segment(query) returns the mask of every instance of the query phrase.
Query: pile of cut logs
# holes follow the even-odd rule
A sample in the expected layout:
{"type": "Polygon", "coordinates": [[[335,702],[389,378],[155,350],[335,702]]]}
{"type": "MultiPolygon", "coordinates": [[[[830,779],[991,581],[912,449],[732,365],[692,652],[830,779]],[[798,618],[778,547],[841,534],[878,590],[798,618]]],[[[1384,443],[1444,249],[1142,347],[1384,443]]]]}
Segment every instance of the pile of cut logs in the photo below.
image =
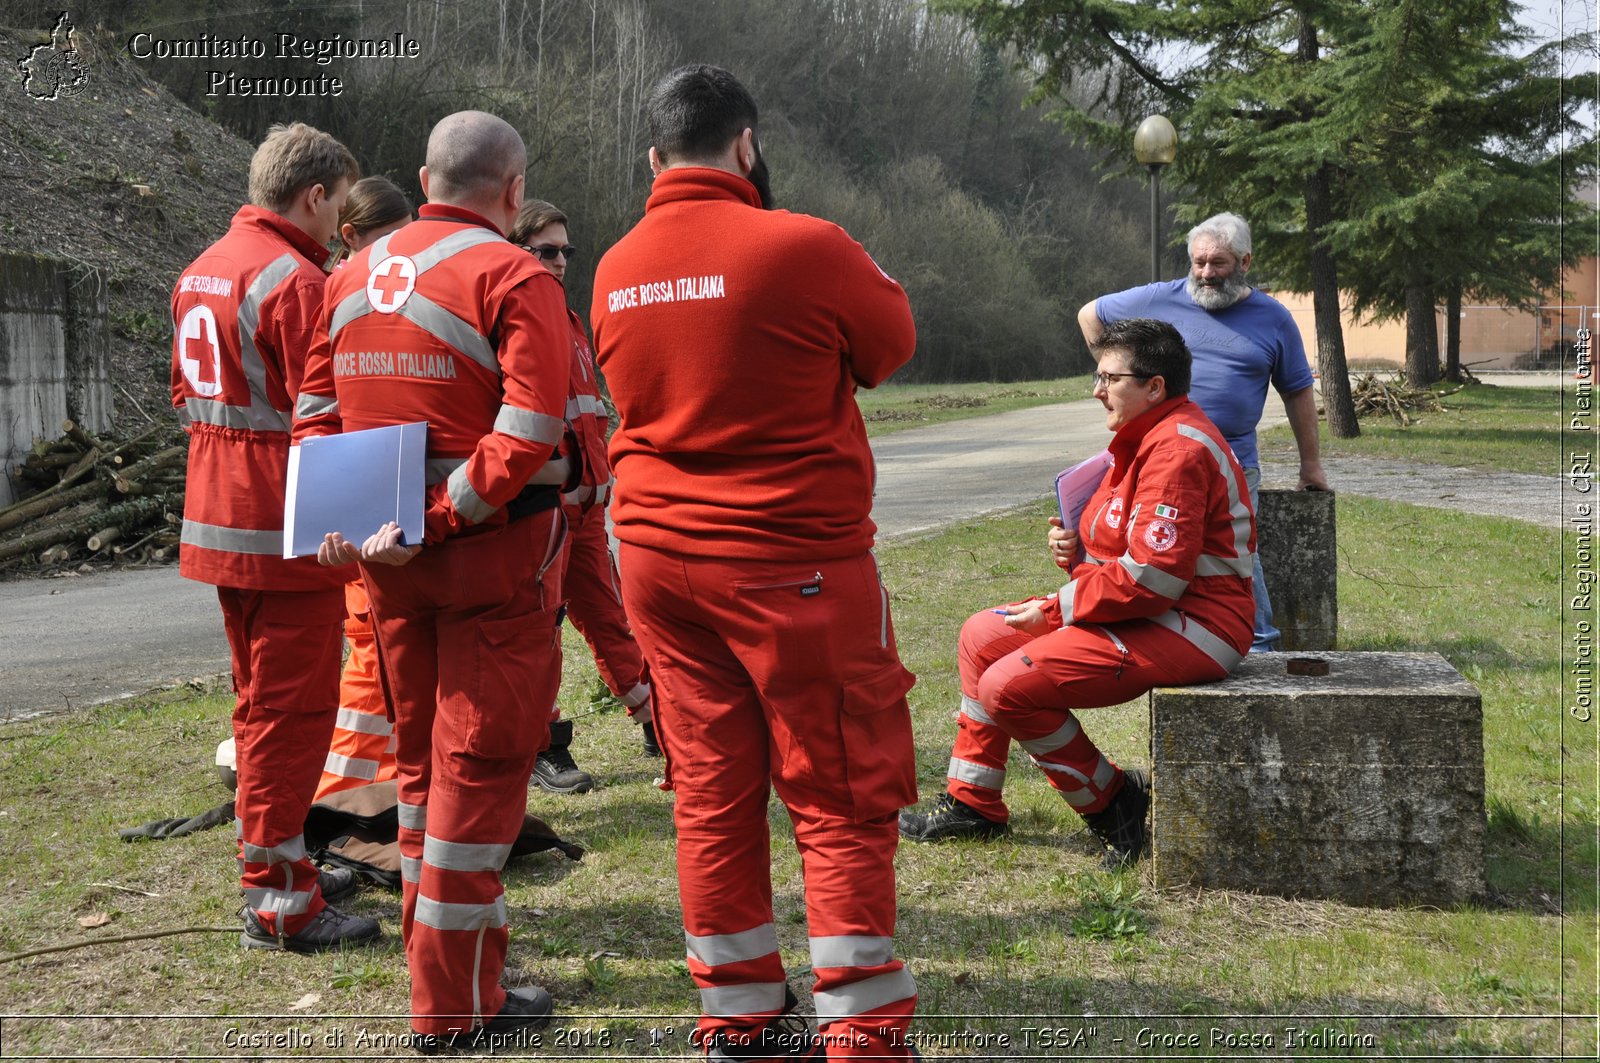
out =
{"type": "Polygon", "coordinates": [[[0,570],[36,563],[51,568],[93,560],[123,563],[168,561],[176,557],[183,505],[187,448],[176,426],[160,425],[124,442],[96,435],[70,420],[63,423],[63,437],[53,442],[37,442],[27,459],[15,467],[13,483],[23,494],[18,501],[0,509],[0,570]]]}

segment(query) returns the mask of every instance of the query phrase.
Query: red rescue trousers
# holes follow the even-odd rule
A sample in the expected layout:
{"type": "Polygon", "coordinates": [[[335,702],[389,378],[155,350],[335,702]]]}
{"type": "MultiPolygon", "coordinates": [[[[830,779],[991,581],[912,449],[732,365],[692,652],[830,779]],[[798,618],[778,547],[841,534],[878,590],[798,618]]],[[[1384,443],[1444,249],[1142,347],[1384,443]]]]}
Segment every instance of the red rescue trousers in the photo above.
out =
{"type": "Polygon", "coordinates": [[[899,661],[885,592],[872,555],[804,564],[709,559],[670,554],[624,543],[621,554],[624,597],[653,677],[657,729],[676,785],[678,879],[690,970],[701,996],[700,1040],[724,1030],[733,1038],[755,1033],[785,1007],[786,983],[773,916],[767,805],[773,786],[790,814],[803,869],[816,1014],[832,1058],[906,1058],[904,1033],[916,1003],[915,981],[893,953],[897,810],[915,801],[914,758],[906,694],[914,680],[899,661]]]}
{"type": "Polygon", "coordinates": [[[345,637],[349,650],[340,679],[338,711],[333,734],[314,801],[340,791],[396,777],[393,730],[383,692],[375,633],[370,618],[370,606],[363,582],[356,578],[345,585],[345,637]]]}
{"type": "Polygon", "coordinates": [[[237,774],[235,808],[244,901],[267,931],[287,935],[298,933],[325,905],[318,887],[318,871],[305,852],[304,825],[331,735],[337,704],[343,595],[341,591],[279,592],[217,587],[231,653],[236,706],[233,718],[237,774]]]}
{"type": "Polygon", "coordinates": [[[560,680],[561,652],[555,621],[560,598],[559,554],[565,521],[558,508],[425,547],[405,566],[362,565],[395,714],[398,809],[403,898],[402,930],[411,977],[412,1027],[423,1034],[466,1031],[497,1015],[505,1002],[501,976],[510,935],[500,872],[526,815],[526,788],[537,752],[547,740],[548,709],[560,680]]]}
{"type": "Polygon", "coordinates": [[[1180,635],[1148,620],[1125,621],[1110,625],[1075,624],[1035,637],[1008,627],[1001,616],[986,608],[970,617],[963,626],[957,649],[962,696],[957,735],[948,770],[948,793],[995,821],[1006,821],[1010,815],[1002,798],[1010,742],[1015,739],[1073,809],[1084,814],[1101,811],[1122,786],[1122,771],[1101,754],[1069,710],[1121,704],[1159,685],[1182,685],[1223,679],[1226,670],[1180,635]]]}
{"type": "MultiPolygon", "coordinates": [[[[568,616],[590,647],[600,675],[609,690],[623,702],[630,717],[641,723],[651,719],[650,686],[643,656],[635,640],[624,609],[619,576],[610,549],[604,505],[565,506],[569,524],[563,584],[568,616]]],[[[552,721],[560,716],[560,706],[555,704],[551,714],[552,721]]]]}

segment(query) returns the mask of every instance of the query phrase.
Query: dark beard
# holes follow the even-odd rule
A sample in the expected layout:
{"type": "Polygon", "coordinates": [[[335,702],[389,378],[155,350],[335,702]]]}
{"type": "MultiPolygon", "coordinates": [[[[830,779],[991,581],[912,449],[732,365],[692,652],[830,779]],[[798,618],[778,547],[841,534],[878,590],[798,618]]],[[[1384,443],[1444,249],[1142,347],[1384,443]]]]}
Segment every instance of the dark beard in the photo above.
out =
{"type": "Polygon", "coordinates": [[[758,142],[754,146],[755,159],[750,171],[746,176],[756,189],[763,209],[770,210],[774,209],[775,203],[770,184],[770,174],[762,152],[758,142]]]}

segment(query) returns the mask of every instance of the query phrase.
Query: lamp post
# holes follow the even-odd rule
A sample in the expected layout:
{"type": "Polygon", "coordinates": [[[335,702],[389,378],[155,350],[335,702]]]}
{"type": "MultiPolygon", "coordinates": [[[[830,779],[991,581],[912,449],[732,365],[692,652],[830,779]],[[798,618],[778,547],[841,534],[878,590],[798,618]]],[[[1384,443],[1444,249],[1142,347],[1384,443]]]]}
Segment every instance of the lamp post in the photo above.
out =
{"type": "Polygon", "coordinates": [[[1134,135],[1134,150],[1137,161],[1149,168],[1151,176],[1151,280],[1154,284],[1162,279],[1160,269],[1160,210],[1159,175],[1161,168],[1174,162],[1177,149],[1177,133],[1171,122],[1163,115],[1151,115],[1140,124],[1134,135]]]}

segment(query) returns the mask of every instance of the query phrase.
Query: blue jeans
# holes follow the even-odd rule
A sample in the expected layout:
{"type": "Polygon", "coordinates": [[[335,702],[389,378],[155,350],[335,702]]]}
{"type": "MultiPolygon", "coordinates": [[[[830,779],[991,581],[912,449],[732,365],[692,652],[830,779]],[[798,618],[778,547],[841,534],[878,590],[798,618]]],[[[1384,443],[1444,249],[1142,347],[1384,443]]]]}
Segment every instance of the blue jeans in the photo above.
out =
{"type": "MultiPolygon", "coordinates": [[[[1258,551],[1253,557],[1253,586],[1255,601],[1254,633],[1251,652],[1269,652],[1278,650],[1277,643],[1281,633],[1273,624],[1273,611],[1258,551]]],[[[1260,468],[1243,468],[1253,512],[1259,514],[1259,494],[1260,468]]]]}

